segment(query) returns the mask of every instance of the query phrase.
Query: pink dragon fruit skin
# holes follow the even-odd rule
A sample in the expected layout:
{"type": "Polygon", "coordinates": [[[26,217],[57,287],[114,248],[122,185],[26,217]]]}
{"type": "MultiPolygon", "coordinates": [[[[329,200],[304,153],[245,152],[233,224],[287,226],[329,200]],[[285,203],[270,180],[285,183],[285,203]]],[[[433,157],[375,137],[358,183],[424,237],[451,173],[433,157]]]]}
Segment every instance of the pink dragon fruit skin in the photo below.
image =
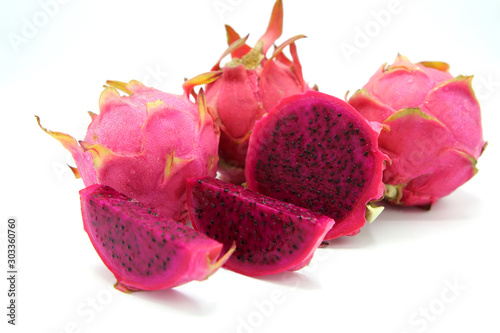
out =
{"type": "Polygon", "coordinates": [[[185,180],[189,177],[215,176],[218,157],[219,132],[207,110],[203,93],[199,93],[198,106],[188,99],[188,90],[184,96],[170,94],[148,87],[137,81],[127,83],[109,81],[99,99],[100,115],[91,114],[92,121],[88,128],[84,141],[78,141],[66,134],[42,129],[62,143],[72,154],[78,170],[74,170],[76,177],[81,176],[86,187],[96,183],[109,186],[129,197],[139,201],[164,215],[185,223],[187,216],[185,180]],[[127,95],[120,96],[118,89],[123,90],[127,95]]]}
{"type": "Polygon", "coordinates": [[[372,76],[367,84],[349,99],[349,103],[368,119],[382,123],[388,127],[389,131],[382,131],[379,140],[379,148],[393,160],[384,171],[383,181],[386,185],[386,199],[396,205],[429,207],[439,199],[451,193],[477,173],[476,163],[486,145],[482,135],[480,107],[471,86],[472,76],[459,76],[455,78],[448,72],[449,65],[441,62],[423,62],[415,64],[403,56],[399,55],[394,64],[388,66],[384,65],[372,76]]]}
{"type": "Polygon", "coordinates": [[[282,32],[283,14],[282,0],[278,0],[275,4],[266,33],[258,41],[255,47],[251,48],[245,44],[247,38],[241,38],[231,27],[226,26],[229,47],[212,70],[223,72],[219,78],[206,86],[207,103],[219,117],[221,133],[219,152],[220,159],[219,170],[222,179],[235,183],[242,183],[244,179],[244,167],[249,137],[256,121],[262,118],[281,98],[300,93],[310,89],[302,76],[302,71],[295,44],[296,40],[305,36],[299,35],[289,39],[275,49],[271,57],[266,58],[266,53],[282,32]],[[231,61],[221,68],[220,63],[223,58],[231,53],[232,57],[231,61]],[[292,60],[288,59],[281,51],[289,45],[292,60]]]}

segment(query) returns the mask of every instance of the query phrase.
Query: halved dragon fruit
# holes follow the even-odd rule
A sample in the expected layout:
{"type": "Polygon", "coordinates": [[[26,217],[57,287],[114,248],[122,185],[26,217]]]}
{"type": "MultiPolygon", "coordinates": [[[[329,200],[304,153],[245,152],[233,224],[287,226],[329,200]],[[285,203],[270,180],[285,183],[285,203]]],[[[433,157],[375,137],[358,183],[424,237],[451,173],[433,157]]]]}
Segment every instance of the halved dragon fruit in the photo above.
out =
{"type": "Polygon", "coordinates": [[[95,184],[80,191],[81,205],[84,228],[100,258],[117,279],[116,288],[124,292],[142,290],[155,290],[175,287],[193,280],[203,280],[216,271],[228,258],[234,249],[229,248],[225,249],[225,255],[217,260],[222,248],[222,244],[195,231],[191,228],[159,214],[107,186],[95,184]]]}
{"type": "Polygon", "coordinates": [[[390,157],[392,162],[384,172],[383,180],[387,188],[385,197],[390,203],[406,206],[422,206],[428,208],[436,201],[452,192],[467,181],[477,173],[476,164],[486,145],[482,135],[481,116],[480,107],[471,85],[472,76],[453,77],[448,71],[449,65],[441,62],[423,62],[415,64],[399,54],[394,64],[382,66],[370,79],[367,84],[349,99],[349,103],[369,120],[381,122],[391,129],[381,133],[379,140],[380,149],[390,157]]]}
{"type": "Polygon", "coordinates": [[[200,232],[224,244],[222,254],[230,250],[234,243],[237,249],[224,265],[228,269],[249,276],[259,276],[273,274],[289,270],[297,270],[307,265],[326,234],[335,223],[332,219],[305,209],[271,198],[264,196],[239,186],[212,178],[203,178],[199,179],[188,179],[187,184],[189,214],[194,228],[200,232]]]}
{"type": "Polygon", "coordinates": [[[257,122],[251,136],[246,163],[246,176],[248,188],[268,196],[303,207],[333,218],[336,223],[324,239],[332,239],[340,236],[356,234],[365,223],[367,212],[378,211],[366,206],[370,201],[380,199],[383,195],[382,174],[387,157],[378,148],[378,136],[382,126],[377,123],[370,123],[346,102],[332,96],[314,91],[308,91],[302,94],[285,98],[263,118],[257,122]]]}

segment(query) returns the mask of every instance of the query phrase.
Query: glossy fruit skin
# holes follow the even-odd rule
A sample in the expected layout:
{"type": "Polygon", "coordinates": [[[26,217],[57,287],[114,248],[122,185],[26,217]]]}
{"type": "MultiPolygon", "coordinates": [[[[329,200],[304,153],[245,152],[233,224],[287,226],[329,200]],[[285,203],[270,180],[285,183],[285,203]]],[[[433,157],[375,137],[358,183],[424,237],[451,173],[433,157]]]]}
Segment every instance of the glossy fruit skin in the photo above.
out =
{"type": "MultiPolygon", "coordinates": [[[[273,108],[282,98],[303,92],[311,89],[303,78],[301,64],[299,60],[295,41],[306,36],[300,35],[290,38],[276,47],[270,56],[269,51],[277,39],[281,36],[283,23],[283,5],[281,0],[276,0],[267,30],[252,48],[246,44],[247,37],[241,38],[230,26],[226,25],[227,37],[229,46],[211,71],[221,73],[216,79],[206,85],[206,94],[208,107],[217,115],[221,133],[219,152],[220,159],[219,166],[220,178],[238,184],[243,183],[245,179],[244,172],[245,160],[249,138],[256,121],[273,108]],[[222,59],[230,54],[232,59],[224,65],[220,65],[222,59]],[[291,60],[282,52],[289,46],[291,60]]],[[[199,84],[207,83],[200,79],[199,84]]]]}
{"type": "Polygon", "coordinates": [[[441,62],[423,62],[415,64],[403,56],[399,55],[394,64],[382,66],[370,79],[367,84],[349,99],[349,103],[368,119],[382,123],[388,130],[382,132],[379,139],[379,148],[390,157],[392,162],[386,167],[383,180],[387,187],[385,197],[391,203],[404,206],[418,206],[429,207],[442,197],[447,196],[477,173],[476,164],[486,145],[483,139],[480,107],[471,85],[472,76],[453,77],[448,71],[449,66],[441,62]]]}
{"type": "Polygon", "coordinates": [[[198,96],[197,105],[188,99],[189,94],[181,95],[173,95],[144,85],[137,81],[124,82],[108,81],[99,99],[100,114],[91,113],[92,121],[89,126],[84,140],[78,142],[72,137],[66,134],[42,129],[61,143],[70,151],[76,163],[75,175],[82,178],[86,187],[96,183],[109,186],[129,197],[139,201],[160,213],[181,222],[186,222],[187,217],[185,181],[188,177],[215,176],[218,158],[219,133],[206,106],[203,93],[198,96]],[[125,93],[121,96],[118,89],[125,93]]]}

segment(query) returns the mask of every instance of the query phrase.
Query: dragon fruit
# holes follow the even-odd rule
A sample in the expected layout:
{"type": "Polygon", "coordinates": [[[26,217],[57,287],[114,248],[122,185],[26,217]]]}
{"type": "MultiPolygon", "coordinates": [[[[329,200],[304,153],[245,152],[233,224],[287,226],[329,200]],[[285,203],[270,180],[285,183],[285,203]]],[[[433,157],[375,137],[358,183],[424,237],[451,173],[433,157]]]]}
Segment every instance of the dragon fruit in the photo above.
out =
{"type": "Polygon", "coordinates": [[[235,249],[226,249],[226,255],[217,260],[223,245],[170,218],[164,217],[138,202],[130,199],[111,188],[103,185],[95,184],[80,191],[81,205],[84,228],[100,258],[117,279],[116,288],[121,291],[154,290],[172,288],[193,280],[203,280],[213,273],[227,260],[235,249]]]}
{"type": "Polygon", "coordinates": [[[372,76],[367,84],[348,100],[367,119],[380,122],[389,127],[391,131],[383,131],[379,138],[379,148],[393,160],[384,171],[383,181],[386,185],[386,199],[393,204],[408,206],[422,206],[428,208],[439,199],[449,194],[470,179],[477,172],[476,163],[486,145],[482,137],[481,117],[479,104],[471,86],[472,76],[459,76],[455,78],[448,72],[449,66],[441,62],[431,62],[411,63],[406,57],[398,55],[395,63],[389,66],[384,65],[372,76]]]}
{"type": "Polygon", "coordinates": [[[236,249],[233,255],[225,262],[224,267],[233,271],[249,276],[259,276],[279,273],[288,270],[297,270],[307,265],[326,234],[334,224],[334,220],[306,209],[255,193],[242,187],[213,178],[202,178],[187,180],[189,214],[194,228],[200,232],[224,244],[222,253],[226,253],[236,244],[236,249]]]}
{"type": "Polygon", "coordinates": [[[186,97],[192,92],[187,89],[184,96],[170,94],[145,86],[136,80],[128,83],[109,81],[99,99],[100,115],[91,113],[92,121],[88,128],[84,141],[77,142],[74,138],[66,134],[47,130],[39,124],[42,129],[59,141],[70,151],[77,165],[77,169],[73,168],[76,176],[82,178],[86,187],[97,183],[109,186],[129,197],[138,200],[158,212],[179,221],[187,221],[185,182],[187,177],[215,176],[218,158],[217,154],[219,134],[207,109],[202,90],[197,100],[198,106],[186,97]],[[120,97],[118,88],[129,95],[120,97]]]}
{"type": "Polygon", "coordinates": [[[336,223],[324,239],[332,239],[340,236],[357,234],[367,219],[371,221],[380,210],[367,203],[382,198],[384,189],[382,174],[387,156],[379,151],[377,142],[381,125],[377,123],[370,123],[346,102],[332,96],[314,91],[308,91],[301,94],[285,98],[266,116],[257,122],[251,137],[246,162],[246,176],[248,188],[268,196],[303,207],[333,218],[336,223]]]}
{"type": "MultiPolygon", "coordinates": [[[[219,117],[221,133],[219,152],[220,159],[219,164],[220,178],[238,184],[244,181],[244,166],[249,137],[255,123],[276,104],[281,98],[302,92],[310,89],[302,76],[302,70],[294,41],[306,36],[300,35],[290,38],[275,49],[271,57],[266,58],[266,54],[275,41],[281,36],[283,20],[283,8],[282,1],[278,0],[275,4],[267,30],[263,36],[259,39],[254,48],[250,48],[246,43],[247,37],[241,38],[230,26],[226,25],[229,48],[225,51],[217,63],[212,69],[212,73],[223,73],[218,79],[206,86],[207,103],[219,117]],[[231,53],[233,59],[221,68],[220,64],[223,58],[231,53]],[[289,45],[292,60],[288,59],[282,52],[289,45]]],[[[207,83],[202,79],[197,82],[201,84],[207,83]]]]}

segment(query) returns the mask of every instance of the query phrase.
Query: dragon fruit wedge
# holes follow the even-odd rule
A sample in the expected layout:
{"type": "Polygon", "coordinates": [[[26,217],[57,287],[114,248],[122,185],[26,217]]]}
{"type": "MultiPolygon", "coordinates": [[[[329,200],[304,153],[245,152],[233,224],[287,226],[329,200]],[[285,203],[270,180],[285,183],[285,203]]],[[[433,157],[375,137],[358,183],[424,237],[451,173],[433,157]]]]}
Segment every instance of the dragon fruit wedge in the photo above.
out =
{"type": "Polygon", "coordinates": [[[335,223],[332,219],[305,209],[270,198],[233,184],[212,178],[203,178],[199,179],[187,179],[189,215],[194,228],[200,232],[224,244],[222,253],[229,252],[234,243],[236,250],[224,265],[227,269],[249,276],[260,276],[278,273],[289,270],[297,270],[307,265],[326,234],[335,223]]]}
{"type": "Polygon", "coordinates": [[[91,114],[92,121],[88,128],[84,141],[77,142],[74,138],[66,134],[42,129],[59,141],[70,151],[76,163],[75,175],[82,178],[86,187],[96,183],[110,186],[119,192],[142,203],[160,213],[179,221],[187,221],[185,182],[187,177],[215,176],[217,166],[219,133],[207,108],[202,90],[198,96],[197,105],[187,99],[190,91],[186,91],[185,96],[169,94],[146,86],[137,81],[127,83],[108,81],[99,99],[100,115],[91,114]],[[129,95],[120,96],[117,88],[129,95]]]}
{"type": "Polygon", "coordinates": [[[108,186],[94,184],[80,191],[82,214],[85,229],[96,251],[104,263],[117,279],[116,288],[121,291],[154,290],[172,288],[193,280],[203,280],[216,271],[228,258],[235,249],[226,249],[226,255],[217,260],[223,245],[170,218],[164,217],[139,203],[126,197],[108,186]]]}
{"type": "Polygon", "coordinates": [[[368,119],[382,123],[391,130],[382,132],[379,138],[379,148],[393,160],[384,171],[383,181],[386,185],[385,197],[390,203],[406,206],[420,206],[428,208],[439,199],[449,194],[477,173],[476,163],[486,145],[482,137],[482,132],[480,108],[471,85],[472,76],[453,77],[448,71],[449,66],[441,62],[431,62],[411,63],[406,57],[399,55],[394,64],[388,66],[384,65],[372,76],[367,84],[349,99],[349,103],[368,119]]]}
{"type": "Polygon", "coordinates": [[[367,220],[372,221],[372,214],[381,212],[367,203],[382,198],[384,189],[382,174],[387,157],[379,151],[377,142],[381,125],[377,123],[370,123],[346,102],[332,96],[314,91],[308,91],[301,94],[285,98],[256,124],[250,140],[246,163],[246,176],[248,188],[268,196],[303,207],[330,217],[336,222],[324,239],[331,239],[345,235],[356,235],[367,220]]]}
{"type": "MultiPolygon", "coordinates": [[[[282,1],[278,0],[275,4],[267,30],[252,49],[246,43],[247,37],[241,38],[230,26],[226,25],[229,48],[225,51],[217,63],[212,69],[212,73],[221,73],[221,77],[206,85],[206,91],[207,103],[219,117],[221,133],[219,152],[219,170],[221,178],[237,184],[244,182],[244,166],[249,137],[255,123],[276,104],[281,98],[302,92],[310,89],[302,76],[302,70],[294,41],[306,36],[299,35],[289,39],[276,48],[270,57],[266,59],[266,54],[275,41],[281,36],[283,20],[283,8],[282,1]],[[223,58],[231,53],[232,59],[221,68],[220,64],[223,58]],[[289,45],[292,60],[288,59],[282,52],[289,45]]],[[[200,79],[199,84],[207,83],[200,79]]]]}

